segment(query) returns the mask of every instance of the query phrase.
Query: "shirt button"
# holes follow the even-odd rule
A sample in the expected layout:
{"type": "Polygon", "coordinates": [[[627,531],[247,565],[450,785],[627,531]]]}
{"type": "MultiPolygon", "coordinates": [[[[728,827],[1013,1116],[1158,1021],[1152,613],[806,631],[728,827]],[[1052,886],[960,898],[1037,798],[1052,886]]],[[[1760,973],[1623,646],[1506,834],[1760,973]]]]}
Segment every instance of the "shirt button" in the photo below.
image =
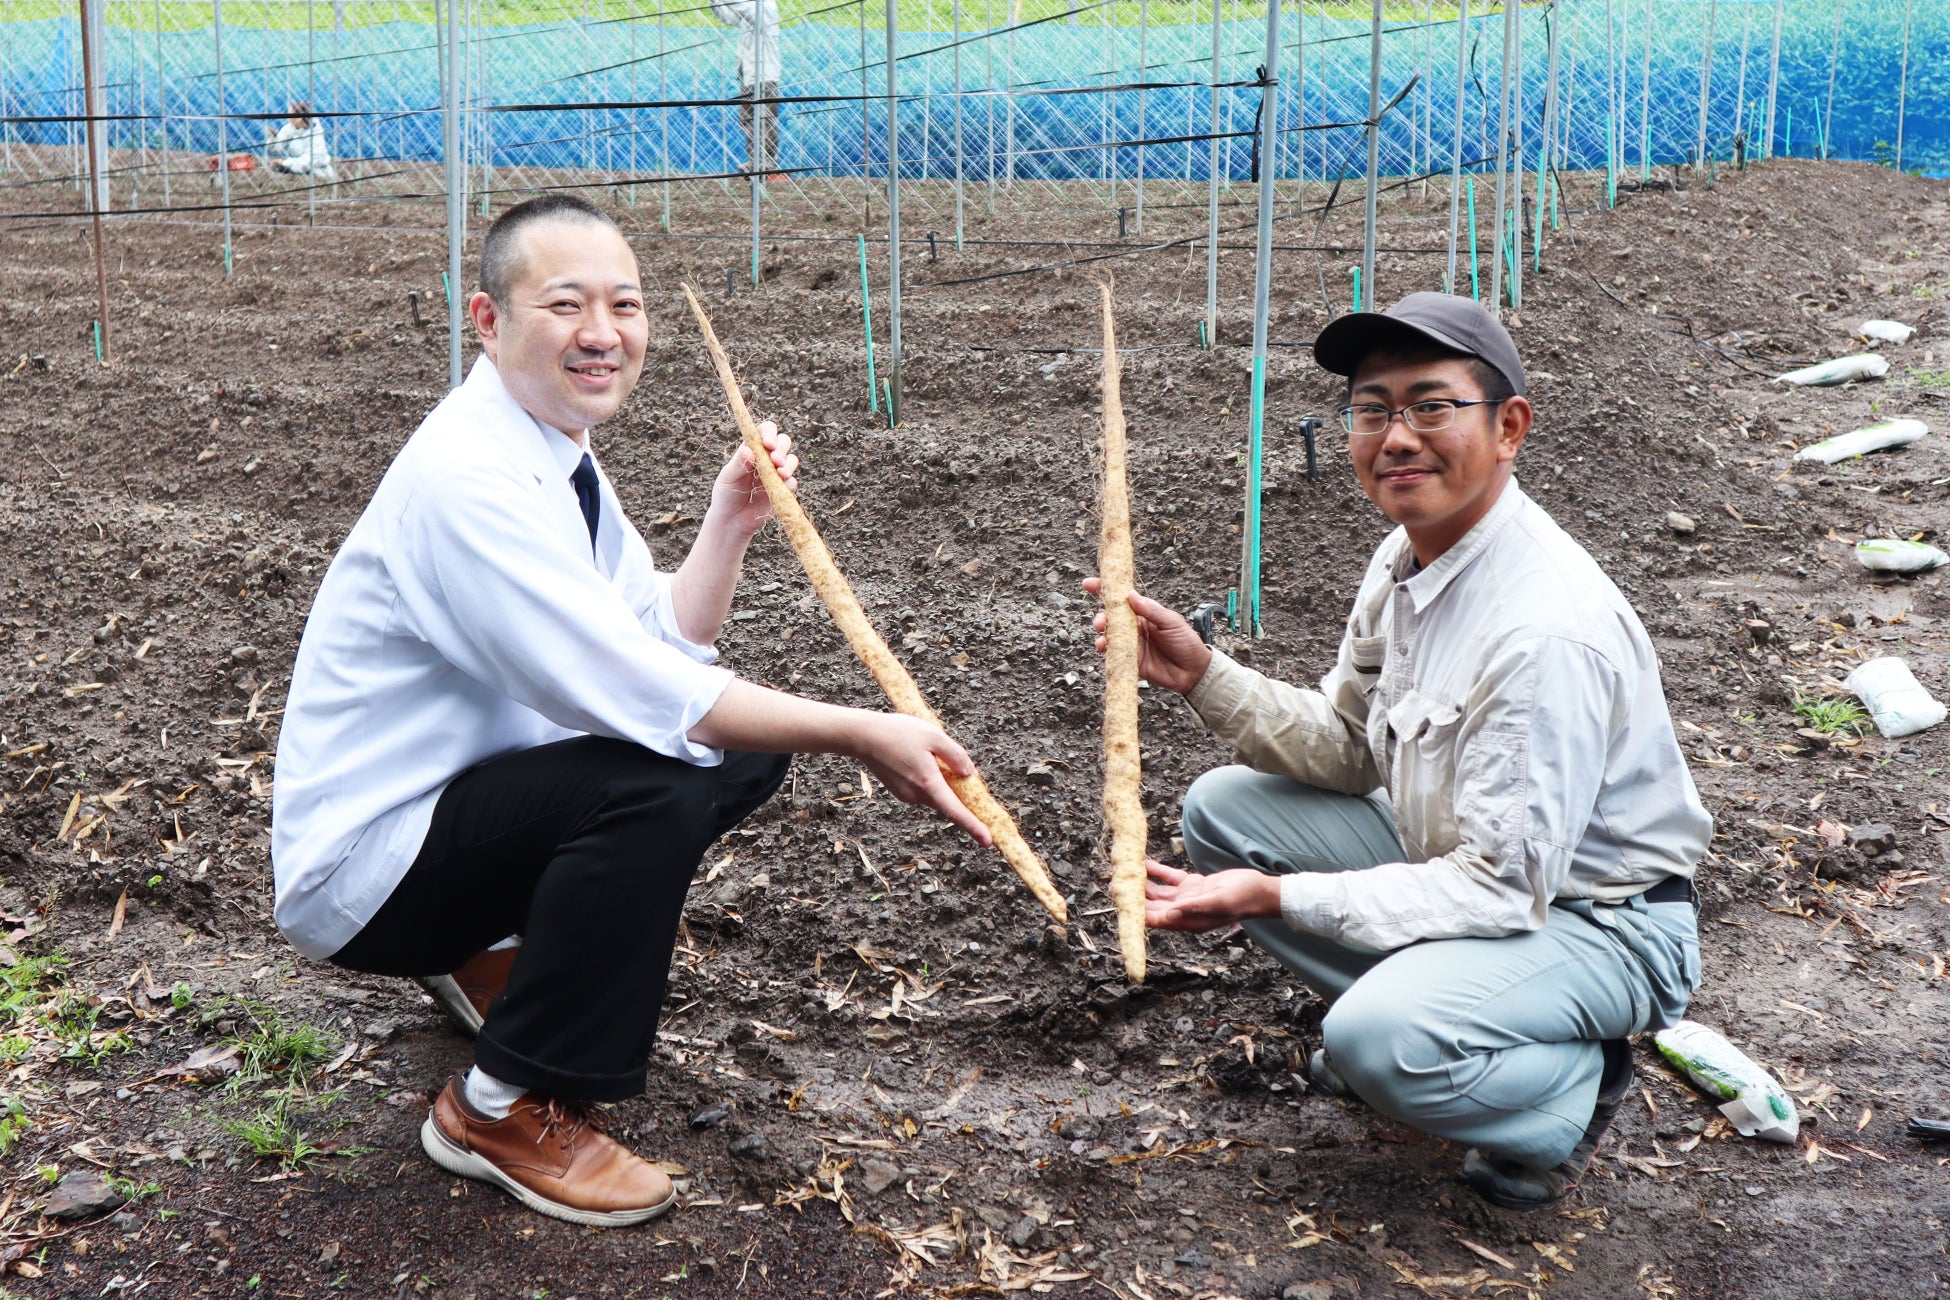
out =
{"type": "Polygon", "coordinates": [[[1501,827],[1500,819],[1492,819],[1490,823],[1491,829],[1500,831],[1501,827]]]}

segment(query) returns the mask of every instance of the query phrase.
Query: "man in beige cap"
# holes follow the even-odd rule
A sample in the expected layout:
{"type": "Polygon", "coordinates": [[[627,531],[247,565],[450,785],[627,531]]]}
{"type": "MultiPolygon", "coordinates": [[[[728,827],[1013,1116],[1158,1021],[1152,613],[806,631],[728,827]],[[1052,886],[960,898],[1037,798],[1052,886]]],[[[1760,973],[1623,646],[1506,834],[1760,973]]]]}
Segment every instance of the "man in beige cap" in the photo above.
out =
{"type": "Polygon", "coordinates": [[[1357,476],[1374,505],[1398,525],[1370,560],[1334,665],[1316,691],[1274,681],[1207,647],[1184,619],[1151,599],[1130,596],[1146,637],[1140,669],[1151,682],[1180,692],[1241,762],[1203,775],[1185,796],[1182,833],[1193,873],[1151,863],[1146,920],[1156,928],[1200,931],[1234,923],[1331,1003],[1311,1067],[1314,1086],[1467,1146],[1462,1178],[1490,1202],[1517,1210],[1552,1206],[1573,1191],[1633,1080],[1628,1035],[1675,1023],[1700,975],[1691,876],[1712,832],[1672,730],[1652,646],[1634,610],[1589,555],[1516,485],[1512,466],[1534,418],[1509,333],[1474,301],[1416,292],[1388,311],[1340,317],[1314,343],[1317,361],[1349,382],[1340,421],[1357,476]]]}

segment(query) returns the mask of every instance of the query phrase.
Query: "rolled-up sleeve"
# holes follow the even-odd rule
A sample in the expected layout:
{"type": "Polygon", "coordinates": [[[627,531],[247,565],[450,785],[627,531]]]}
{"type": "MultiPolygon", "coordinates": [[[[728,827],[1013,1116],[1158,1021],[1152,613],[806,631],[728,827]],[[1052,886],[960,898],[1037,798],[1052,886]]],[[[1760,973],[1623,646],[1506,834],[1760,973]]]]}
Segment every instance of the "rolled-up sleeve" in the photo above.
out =
{"type": "Polygon", "coordinates": [[[417,493],[400,516],[387,560],[406,615],[416,632],[457,669],[564,728],[632,741],[660,753],[706,766],[722,761],[720,751],[691,742],[687,733],[717,702],[733,675],[711,663],[716,653],[676,637],[667,577],[641,616],[582,556],[568,555],[563,539],[533,525],[537,512],[530,485],[495,467],[461,466],[438,493],[417,493]]]}
{"type": "Polygon", "coordinates": [[[1630,704],[1626,678],[1600,652],[1575,640],[1548,635],[1497,648],[1449,736],[1429,737],[1429,743],[1447,745],[1453,757],[1453,789],[1444,795],[1455,811],[1454,846],[1424,862],[1385,864],[1355,872],[1294,874],[1282,878],[1282,917],[1290,927],[1362,947],[1387,951],[1424,939],[1495,936],[1540,928],[1569,875],[1574,853],[1592,820],[1607,761],[1605,738],[1630,704]]]}

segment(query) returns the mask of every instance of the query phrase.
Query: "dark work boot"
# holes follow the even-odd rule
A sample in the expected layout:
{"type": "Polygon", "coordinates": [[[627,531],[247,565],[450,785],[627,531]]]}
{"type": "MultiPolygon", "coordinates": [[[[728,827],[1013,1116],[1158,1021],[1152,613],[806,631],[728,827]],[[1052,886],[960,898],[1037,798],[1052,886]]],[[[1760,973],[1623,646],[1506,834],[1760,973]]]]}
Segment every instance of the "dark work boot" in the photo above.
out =
{"type": "Polygon", "coordinates": [[[1622,1039],[1602,1041],[1604,1063],[1598,1097],[1591,1120],[1579,1142],[1563,1162],[1550,1168],[1536,1168],[1469,1148],[1462,1165],[1462,1179],[1483,1198],[1503,1208],[1519,1210],[1545,1209],[1564,1200],[1576,1189],[1601,1140],[1630,1091],[1635,1075],[1629,1041],[1622,1039]]]}

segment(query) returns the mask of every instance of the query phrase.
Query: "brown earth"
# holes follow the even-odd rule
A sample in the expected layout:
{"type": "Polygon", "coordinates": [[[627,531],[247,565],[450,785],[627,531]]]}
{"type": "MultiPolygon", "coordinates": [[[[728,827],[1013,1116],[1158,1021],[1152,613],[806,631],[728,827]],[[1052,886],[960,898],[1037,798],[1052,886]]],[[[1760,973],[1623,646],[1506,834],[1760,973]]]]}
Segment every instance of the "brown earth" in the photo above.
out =
{"type": "MultiPolygon", "coordinates": [[[[269,771],[285,684],[311,592],[392,454],[445,389],[444,332],[412,324],[406,292],[439,302],[441,242],[417,231],[243,227],[228,281],[210,227],[110,224],[116,364],[92,364],[93,279],[83,225],[14,220],[0,248],[0,520],[0,867],[9,963],[4,1088],[28,1126],[6,1143],[0,1222],[18,1294],[563,1296],[972,1294],[1002,1288],[1127,1297],[1470,1295],[1786,1297],[1940,1294],[1947,1270],[1941,1160],[1903,1134],[1905,1115],[1943,1113],[1949,732],[1797,748],[1793,691],[1826,694],[1861,656],[1901,653],[1939,696],[1950,692],[1942,577],[1872,577],[1848,553],[1863,535],[1941,536],[1950,520],[1942,439],[1831,468],[1790,464],[1792,447],[1893,413],[1934,417],[1950,391],[1950,189],[1862,164],[1777,163],[1598,209],[1585,177],[1514,322],[1541,417],[1519,464],[1526,487],[1594,552],[1640,609],[1664,656],[1670,702],[1719,834],[1702,872],[1706,978],[1693,1010],[1783,1073],[1808,1115],[1796,1148],[1742,1140],[1641,1046],[1644,1086],[1569,1209],[1530,1217],[1486,1208],[1456,1180],[1459,1151],[1304,1087],[1322,1006],[1237,935],[1155,937],[1150,983],[1125,985],[1100,877],[1096,667],[1079,580],[1092,569],[1097,357],[1094,285],[1077,267],[949,287],[935,282],[1064,260],[1063,247],[908,250],[906,424],[892,431],[865,411],[854,245],[771,241],[763,287],[722,294],[740,244],[640,236],[657,319],[645,385],[601,441],[607,468],[660,556],[680,557],[732,432],[676,283],[701,283],[758,410],[801,438],[805,498],[872,614],[1052,864],[1074,916],[1057,932],[999,862],[826,757],[800,761],[789,789],[713,852],[694,891],[650,1095],[616,1110],[630,1141],[690,1171],[685,1208],[644,1230],[592,1232],[538,1218],[424,1160],[414,1132],[429,1094],[468,1053],[415,988],[298,960],[270,926],[269,771]],[[309,1070],[204,1087],[159,1073],[227,1037],[267,1044],[271,1024],[328,1038],[309,1070]],[[1766,376],[1855,348],[1848,331],[1872,315],[1919,326],[1883,383],[1789,392],[1766,376]],[[132,1203],[68,1225],[40,1218],[49,1169],[126,1177],[132,1203]],[[276,1108],[322,1153],[288,1169],[224,1127],[276,1108]],[[1816,822],[1892,828],[1894,849],[1874,859],[1822,840],[1816,822]]],[[[1180,247],[1116,259],[1142,586],[1181,607],[1222,594],[1237,572],[1249,353],[1186,347],[1203,307],[1203,252],[1180,247]]],[[[1310,482],[1295,427],[1339,400],[1305,352],[1348,257],[1288,250],[1277,260],[1266,499],[1265,637],[1240,649],[1269,672],[1305,681],[1325,670],[1366,555],[1384,531],[1330,437],[1310,482]]],[[[878,702],[779,540],[756,547],[725,655],[745,675],[834,701],[878,702]]],[[[1224,757],[1179,701],[1150,694],[1141,709],[1154,845],[1167,849],[1185,785],[1224,757]]],[[[1389,196],[1384,243],[1439,248],[1445,201],[1389,196]]],[[[1225,254],[1222,340],[1244,338],[1252,257],[1225,254]]],[[[1283,223],[1283,242],[1356,240],[1358,208],[1283,223]]],[[[1439,257],[1383,256],[1383,297],[1438,282],[1439,257]]],[[[1154,215],[1147,238],[1192,233],[1197,211],[1154,215]]],[[[1101,219],[1076,220],[1073,240],[1115,240],[1101,219]]]]}

